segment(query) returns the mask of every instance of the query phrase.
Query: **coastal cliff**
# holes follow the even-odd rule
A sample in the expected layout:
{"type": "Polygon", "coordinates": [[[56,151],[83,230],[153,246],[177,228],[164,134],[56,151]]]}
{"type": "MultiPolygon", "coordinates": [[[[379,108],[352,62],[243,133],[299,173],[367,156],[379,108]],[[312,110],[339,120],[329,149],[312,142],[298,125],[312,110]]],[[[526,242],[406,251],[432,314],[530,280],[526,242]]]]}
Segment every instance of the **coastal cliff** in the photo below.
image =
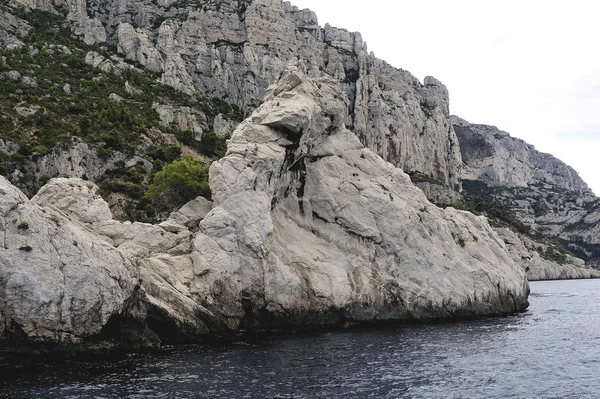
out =
{"type": "Polygon", "coordinates": [[[290,66],[268,93],[263,104],[234,131],[225,157],[211,166],[210,179],[214,203],[191,203],[159,225],[113,221],[106,203],[96,194],[94,184],[77,179],[53,179],[30,201],[2,177],[1,232],[5,244],[0,269],[0,316],[3,337],[37,342],[87,345],[107,340],[108,334],[126,326],[134,345],[148,345],[235,334],[245,330],[305,328],[399,320],[417,320],[514,313],[526,309],[529,290],[524,271],[512,260],[505,245],[483,217],[449,208],[445,210],[433,206],[405,173],[362,145],[357,136],[343,126],[347,100],[332,78],[309,79],[300,67],[290,66]]]}
{"type": "MultiPolygon", "coordinates": [[[[435,185],[431,195],[456,200],[461,161],[458,143],[449,119],[449,96],[444,84],[429,76],[423,83],[406,71],[392,67],[369,52],[359,33],[353,33],[327,25],[320,28],[315,14],[308,10],[301,10],[281,0],[205,1],[194,3],[170,1],[156,3],[140,0],[125,3],[117,1],[85,2],[80,0],[60,2],[44,1],[14,3],[15,9],[4,7],[6,39],[5,45],[14,47],[18,28],[27,31],[28,23],[10,14],[21,7],[63,13],[66,19],[61,23],[86,44],[85,63],[106,72],[128,69],[130,63],[155,74],[160,82],[190,96],[214,97],[241,107],[244,112],[250,112],[260,104],[268,87],[291,60],[306,60],[307,72],[312,77],[330,76],[337,80],[349,99],[345,122],[357,135],[363,144],[375,151],[385,160],[435,185]],[[103,44],[105,50],[92,50],[103,44]]],[[[196,117],[197,131],[213,131],[218,135],[232,133],[227,122],[231,116],[219,119],[205,113],[196,117]]],[[[71,85],[71,90],[75,92],[77,85],[71,85]]]]}
{"type": "MultiPolygon", "coordinates": [[[[493,126],[472,124],[458,117],[452,117],[452,122],[459,138],[463,162],[462,177],[466,195],[484,202],[494,203],[514,214],[530,237],[542,243],[552,242],[562,253],[564,248],[586,261],[588,265],[597,266],[600,255],[600,201],[579,176],[575,170],[549,154],[541,153],[532,146],[515,138],[493,126]]],[[[563,263],[582,266],[580,261],[570,262],[571,257],[564,254],[555,258],[563,263]]],[[[552,258],[553,249],[547,250],[547,245],[543,245],[542,254],[548,254],[552,258]]],[[[582,271],[582,278],[590,271],[582,271]]]]}
{"type": "Polygon", "coordinates": [[[392,67],[369,52],[360,35],[326,25],[320,28],[315,14],[279,0],[227,1],[38,1],[16,0],[0,5],[0,175],[3,250],[0,254],[0,334],[6,341],[100,349],[114,346],[139,347],[233,336],[245,331],[341,326],[364,323],[437,319],[513,313],[527,308],[528,279],[595,278],[598,255],[599,201],[570,167],[493,127],[472,124],[449,115],[449,96],[444,84],[429,76],[421,82],[407,71],[392,67]],[[211,166],[204,196],[185,204],[150,200],[149,189],[158,174],[183,157],[211,166]]]}

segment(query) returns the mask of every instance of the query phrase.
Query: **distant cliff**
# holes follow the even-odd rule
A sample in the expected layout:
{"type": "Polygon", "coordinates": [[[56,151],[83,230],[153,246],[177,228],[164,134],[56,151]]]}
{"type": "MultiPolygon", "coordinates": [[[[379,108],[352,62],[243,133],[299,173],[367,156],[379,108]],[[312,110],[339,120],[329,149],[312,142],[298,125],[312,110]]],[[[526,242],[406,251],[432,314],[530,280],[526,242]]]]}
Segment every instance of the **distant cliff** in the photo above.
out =
{"type": "Polygon", "coordinates": [[[577,255],[593,265],[600,265],[600,201],[579,176],[575,170],[551,155],[538,152],[534,147],[492,126],[473,124],[457,117],[452,117],[452,123],[459,139],[463,162],[462,177],[466,194],[488,199],[502,204],[517,215],[519,220],[531,227],[531,233],[535,233],[539,239],[547,238],[556,240],[577,255]]]}

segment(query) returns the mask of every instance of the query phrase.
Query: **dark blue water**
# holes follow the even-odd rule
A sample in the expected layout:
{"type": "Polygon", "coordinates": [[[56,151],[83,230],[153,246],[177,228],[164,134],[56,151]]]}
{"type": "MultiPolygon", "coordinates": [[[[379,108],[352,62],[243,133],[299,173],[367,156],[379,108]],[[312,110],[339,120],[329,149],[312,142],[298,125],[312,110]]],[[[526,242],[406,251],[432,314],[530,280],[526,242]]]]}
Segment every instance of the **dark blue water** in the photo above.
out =
{"type": "Polygon", "coordinates": [[[282,337],[252,343],[234,344],[220,348],[185,347],[172,348],[150,355],[132,355],[123,360],[108,362],[70,362],[59,364],[0,365],[0,392],[7,397],[21,398],[470,398],[600,398],[600,280],[532,283],[531,307],[527,313],[512,317],[443,324],[282,337]]]}

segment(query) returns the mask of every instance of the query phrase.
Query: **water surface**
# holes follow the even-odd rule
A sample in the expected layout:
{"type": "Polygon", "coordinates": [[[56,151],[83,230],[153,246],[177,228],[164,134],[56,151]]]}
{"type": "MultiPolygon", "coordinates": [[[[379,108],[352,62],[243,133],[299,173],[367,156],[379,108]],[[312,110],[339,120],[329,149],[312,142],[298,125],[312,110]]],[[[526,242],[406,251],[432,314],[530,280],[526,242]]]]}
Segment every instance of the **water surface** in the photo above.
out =
{"type": "Polygon", "coordinates": [[[518,316],[441,324],[279,337],[250,343],[239,343],[217,348],[193,347],[169,348],[154,354],[133,354],[119,361],[83,362],[68,362],[57,364],[0,364],[0,396],[15,398],[470,398],[600,398],[600,280],[531,283],[530,311],[518,316]]]}

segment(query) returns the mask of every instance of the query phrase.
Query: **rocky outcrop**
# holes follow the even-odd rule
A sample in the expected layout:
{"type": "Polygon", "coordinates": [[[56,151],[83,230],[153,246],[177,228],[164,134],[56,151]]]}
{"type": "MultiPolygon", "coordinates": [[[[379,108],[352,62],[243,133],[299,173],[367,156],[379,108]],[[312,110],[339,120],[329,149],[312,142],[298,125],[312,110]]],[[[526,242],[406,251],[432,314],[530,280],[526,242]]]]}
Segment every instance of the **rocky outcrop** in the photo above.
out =
{"type": "Polygon", "coordinates": [[[207,117],[200,111],[186,107],[176,107],[163,105],[154,103],[152,108],[158,113],[162,127],[170,127],[173,123],[181,131],[189,131],[193,133],[196,140],[200,140],[204,130],[208,128],[208,124],[207,117]]]}
{"type": "Polygon", "coordinates": [[[548,255],[555,251],[552,247],[534,241],[507,228],[499,228],[495,230],[505,243],[513,260],[525,270],[529,281],[548,280],[600,278],[600,271],[587,267],[582,259],[577,258],[567,254],[555,253],[562,258],[560,262],[549,259],[548,255]]]}
{"type": "Polygon", "coordinates": [[[2,178],[0,204],[3,216],[0,232],[5,243],[0,270],[0,313],[6,332],[18,325],[27,337],[54,341],[86,338],[99,332],[103,323],[130,315],[166,342],[231,333],[252,329],[319,327],[388,320],[416,320],[513,313],[526,308],[529,289],[525,274],[511,259],[505,245],[484,218],[450,208],[443,210],[431,204],[405,173],[363,146],[357,137],[343,125],[347,101],[332,79],[309,80],[301,70],[291,66],[267,95],[264,104],[236,129],[229,143],[226,156],[211,166],[210,181],[214,203],[192,202],[161,225],[114,222],[91,184],[80,180],[53,180],[30,202],[2,178]],[[16,221],[29,220],[30,230],[20,231],[16,221]],[[28,252],[19,248],[27,243],[34,248],[28,252]]]}
{"type": "Polygon", "coordinates": [[[43,204],[46,195],[56,198],[50,189],[31,201],[0,175],[0,241],[2,245],[0,252],[0,338],[26,338],[37,341],[58,343],[63,341],[78,343],[84,338],[99,335],[112,316],[123,311],[129,298],[133,296],[136,289],[138,270],[130,260],[111,245],[101,241],[73,216],[86,214],[85,220],[94,221],[102,214],[106,217],[106,203],[96,200],[86,211],[83,206],[96,186],[82,181],[68,190],[69,195],[82,194],[78,197],[63,198],[55,202],[63,209],[43,204]]]}
{"type": "Polygon", "coordinates": [[[85,63],[98,69],[106,73],[114,73],[120,75],[127,70],[131,70],[137,72],[141,72],[141,70],[127,63],[118,56],[106,57],[94,51],[89,51],[85,57],[85,63]]]}
{"type": "MultiPolygon", "coordinates": [[[[73,141],[56,147],[51,153],[41,156],[33,163],[26,164],[7,176],[13,181],[23,181],[23,175],[32,174],[48,178],[60,176],[69,176],[89,179],[93,181],[98,179],[109,170],[116,168],[116,164],[121,162],[128,167],[141,163],[149,170],[153,167],[148,161],[138,156],[131,157],[119,152],[113,152],[109,157],[101,157],[98,152],[80,139],[74,139],[73,141]]],[[[24,182],[21,184],[25,192],[30,196],[36,193],[45,180],[39,179],[24,182]]],[[[14,147],[9,143],[0,143],[0,149],[10,153],[16,152],[14,147]]]]}
{"type": "MultiPolygon", "coordinates": [[[[130,62],[135,62],[160,75],[161,82],[190,95],[214,96],[238,104],[247,112],[256,108],[262,100],[269,85],[275,81],[289,61],[299,59],[306,60],[308,74],[316,78],[326,74],[337,80],[349,99],[346,124],[357,134],[362,143],[396,166],[420,173],[436,184],[456,191],[460,188],[459,173],[461,162],[457,140],[449,119],[448,93],[444,85],[430,76],[422,83],[408,72],[394,68],[370,54],[360,35],[329,26],[319,27],[316,15],[308,10],[301,10],[282,0],[204,1],[194,4],[173,1],[154,3],[144,0],[138,0],[124,4],[98,1],[85,4],[78,0],[69,0],[62,3],[69,11],[67,17],[75,33],[84,34],[86,43],[103,41],[116,46],[119,53],[130,62]]],[[[120,71],[125,66],[118,60],[108,59],[92,51],[85,61],[102,69],[120,71]]],[[[22,2],[21,6],[55,11],[54,1],[41,0],[34,2],[22,2]]]]}
{"type": "Polygon", "coordinates": [[[4,5],[0,5],[0,48],[14,49],[18,49],[22,47],[24,43],[18,38],[25,36],[31,28],[27,23],[12,15],[4,5]]]}
{"type": "Polygon", "coordinates": [[[471,124],[457,117],[452,117],[454,128],[458,136],[464,164],[462,175],[466,192],[501,203],[514,212],[520,220],[536,229],[545,236],[562,240],[572,251],[592,265],[600,265],[600,201],[573,169],[551,155],[538,152],[534,147],[492,126],[471,124]]]}
{"type": "Polygon", "coordinates": [[[592,194],[587,185],[579,176],[575,170],[551,155],[539,152],[531,145],[519,139],[515,138],[493,126],[473,124],[452,115],[451,119],[460,142],[460,149],[464,165],[461,176],[464,180],[476,180],[484,183],[489,186],[527,187],[534,185],[551,185],[566,190],[586,194],[592,194]]]}

